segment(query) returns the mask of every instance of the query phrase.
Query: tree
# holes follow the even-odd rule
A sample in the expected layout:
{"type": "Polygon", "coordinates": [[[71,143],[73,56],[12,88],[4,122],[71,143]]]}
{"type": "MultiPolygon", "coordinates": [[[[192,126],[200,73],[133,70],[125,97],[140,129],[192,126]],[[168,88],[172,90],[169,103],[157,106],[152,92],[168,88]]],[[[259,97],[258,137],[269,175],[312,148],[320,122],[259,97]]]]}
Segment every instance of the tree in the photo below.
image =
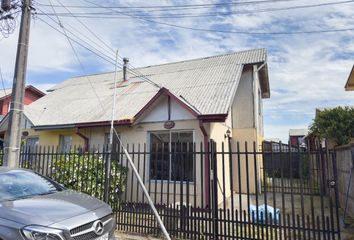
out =
{"type": "Polygon", "coordinates": [[[319,137],[333,140],[336,144],[341,145],[348,144],[354,137],[354,107],[335,107],[337,108],[327,109],[318,112],[316,117],[310,127],[310,131],[319,137]]]}

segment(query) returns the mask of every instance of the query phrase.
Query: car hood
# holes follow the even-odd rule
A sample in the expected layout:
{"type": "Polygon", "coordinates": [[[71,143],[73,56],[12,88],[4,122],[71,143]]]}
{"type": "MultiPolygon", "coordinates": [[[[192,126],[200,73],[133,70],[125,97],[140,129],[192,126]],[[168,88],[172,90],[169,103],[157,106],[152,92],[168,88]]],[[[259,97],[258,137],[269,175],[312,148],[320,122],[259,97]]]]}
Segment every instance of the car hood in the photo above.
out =
{"type": "Polygon", "coordinates": [[[77,216],[102,207],[107,207],[107,204],[97,199],[82,193],[69,190],[59,192],[50,194],[49,195],[39,196],[11,201],[0,202],[0,217],[6,219],[26,225],[32,224],[46,226],[77,216]]]}

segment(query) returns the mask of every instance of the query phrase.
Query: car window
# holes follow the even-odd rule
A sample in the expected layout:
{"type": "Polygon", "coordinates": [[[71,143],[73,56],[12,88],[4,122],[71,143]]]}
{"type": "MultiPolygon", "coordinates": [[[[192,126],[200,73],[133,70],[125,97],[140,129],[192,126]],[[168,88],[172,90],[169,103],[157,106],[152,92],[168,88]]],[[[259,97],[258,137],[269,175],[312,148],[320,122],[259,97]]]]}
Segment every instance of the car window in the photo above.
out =
{"type": "Polygon", "coordinates": [[[53,193],[60,190],[55,184],[43,177],[35,173],[31,172],[24,171],[18,170],[12,170],[0,174],[0,201],[13,200],[39,195],[44,195],[48,194],[53,193]]]}

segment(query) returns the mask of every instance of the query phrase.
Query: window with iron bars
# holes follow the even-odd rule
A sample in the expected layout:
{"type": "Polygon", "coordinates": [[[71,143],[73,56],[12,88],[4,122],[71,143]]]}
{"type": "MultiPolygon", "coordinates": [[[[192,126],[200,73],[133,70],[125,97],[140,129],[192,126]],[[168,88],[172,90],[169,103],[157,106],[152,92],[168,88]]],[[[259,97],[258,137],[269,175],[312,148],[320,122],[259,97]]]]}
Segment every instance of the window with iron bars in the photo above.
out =
{"type": "Polygon", "coordinates": [[[161,180],[194,182],[194,160],[195,162],[193,151],[194,135],[194,131],[159,131],[149,133],[150,147],[150,180],[161,180]]]}

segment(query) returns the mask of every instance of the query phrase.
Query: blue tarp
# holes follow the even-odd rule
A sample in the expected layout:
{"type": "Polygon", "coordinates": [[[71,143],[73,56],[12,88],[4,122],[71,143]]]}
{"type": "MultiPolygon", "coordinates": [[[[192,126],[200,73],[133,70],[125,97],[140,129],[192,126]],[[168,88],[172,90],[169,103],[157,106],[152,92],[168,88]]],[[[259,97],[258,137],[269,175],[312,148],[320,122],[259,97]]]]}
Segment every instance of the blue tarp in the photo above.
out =
{"type": "Polygon", "coordinates": [[[262,223],[266,223],[266,213],[267,215],[267,221],[268,223],[272,223],[274,224],[279,223],[280,217],[280,211],[278,208],[274,209],[273,207],[268,205],[262,204],[263,205],[258,206],[258,218],[257,215],[257,207],[254,205],[250,205],[250,209],[251,219],[254,219],[255,222],[262,223]],[[252,215],[253,213],[253,217],[252,215]]]}

